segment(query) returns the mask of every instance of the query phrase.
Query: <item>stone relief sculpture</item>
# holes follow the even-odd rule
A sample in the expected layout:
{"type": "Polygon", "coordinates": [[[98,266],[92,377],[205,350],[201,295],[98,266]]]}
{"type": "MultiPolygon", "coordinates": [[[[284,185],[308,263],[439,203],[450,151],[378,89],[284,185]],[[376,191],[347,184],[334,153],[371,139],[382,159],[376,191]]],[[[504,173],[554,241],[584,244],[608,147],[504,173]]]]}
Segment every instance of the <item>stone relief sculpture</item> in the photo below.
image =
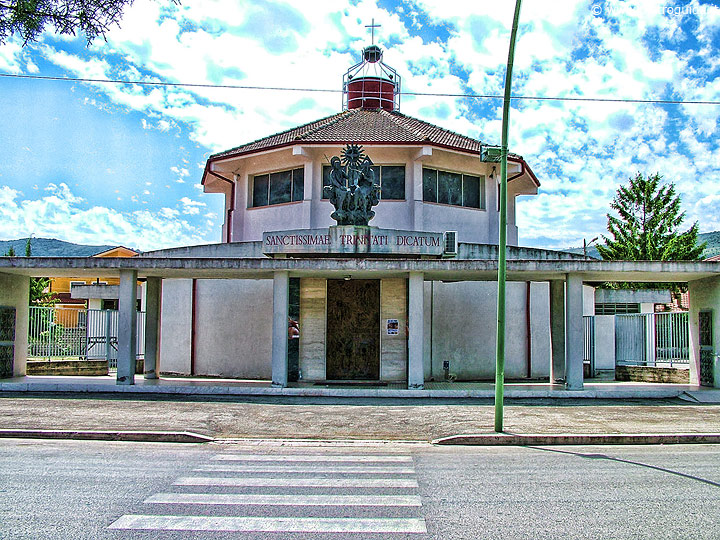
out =
{"type": "Polygon", "coordinates": [[[335,156],[331,158],[330,185],[324,187],[324,195],[328,197],[335,210],[331,215],[338,225],[356,225],[367,226],[370,220],[374,217],[375,213],[371,208],[379,203],[380,186],[375,184],[371,158],[364,154],[363,147],[349,143],[341,154],[342,158],[335,156]]]}

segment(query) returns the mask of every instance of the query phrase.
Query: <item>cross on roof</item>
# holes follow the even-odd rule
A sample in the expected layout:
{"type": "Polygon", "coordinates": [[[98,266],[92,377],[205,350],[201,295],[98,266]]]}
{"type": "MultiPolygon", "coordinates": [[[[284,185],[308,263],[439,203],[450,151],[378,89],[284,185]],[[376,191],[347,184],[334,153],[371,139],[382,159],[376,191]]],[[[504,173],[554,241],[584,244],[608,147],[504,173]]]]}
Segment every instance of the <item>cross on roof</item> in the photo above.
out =
{"type": "Polygon", "coordinates": [[[379,24],[376,25],[374,22],[374,18],[372,18],[372,20],[371,25],[365,25],[366,28],[370,28],[371,30],[371,44],[375,45],[374,44],[374,29],[382,26],[379,24]]]}

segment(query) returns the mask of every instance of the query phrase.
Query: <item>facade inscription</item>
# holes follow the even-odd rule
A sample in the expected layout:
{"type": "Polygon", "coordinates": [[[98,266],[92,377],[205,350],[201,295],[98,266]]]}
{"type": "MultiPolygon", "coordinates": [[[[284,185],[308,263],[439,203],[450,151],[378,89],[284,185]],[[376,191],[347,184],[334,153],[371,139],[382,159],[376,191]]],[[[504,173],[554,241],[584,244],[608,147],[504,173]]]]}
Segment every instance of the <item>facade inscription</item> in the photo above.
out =
{"type": "Polygon", "coordinates": [[[391,255],[395,254],[442,255],[443,244],[441,233],[432,233],[390,230],[364,226],[335,226],[328,229],[312,231],[288,231],[263,233],[263,252],[267,254],[344,254],[391,255]]]}

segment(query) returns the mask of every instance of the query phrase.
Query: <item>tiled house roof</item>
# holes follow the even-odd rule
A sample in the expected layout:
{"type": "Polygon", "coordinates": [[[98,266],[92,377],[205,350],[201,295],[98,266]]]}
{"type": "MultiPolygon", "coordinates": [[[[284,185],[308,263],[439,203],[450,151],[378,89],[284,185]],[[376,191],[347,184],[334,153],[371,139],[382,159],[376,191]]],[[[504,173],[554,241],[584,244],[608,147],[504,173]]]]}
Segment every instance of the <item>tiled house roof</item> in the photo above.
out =
{"type": "Polygon", "coordinates": [[[482,145],[480,141],[442,128],[435,125],[400,113],[382,110],[350,109],[331,116],[224,151],[210,156],[210,161],[222,158],[241,155],[294,144],[331,143],[349,143],[428,144],[476,154],[480,154],[482,145]]]}

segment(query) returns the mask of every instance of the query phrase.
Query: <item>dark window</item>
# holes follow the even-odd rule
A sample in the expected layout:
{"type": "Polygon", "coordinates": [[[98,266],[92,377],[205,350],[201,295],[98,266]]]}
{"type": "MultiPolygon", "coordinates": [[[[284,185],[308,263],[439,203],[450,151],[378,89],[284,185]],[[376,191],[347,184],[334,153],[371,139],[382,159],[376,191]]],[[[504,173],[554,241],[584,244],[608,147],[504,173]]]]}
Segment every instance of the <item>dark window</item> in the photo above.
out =
{"type": "Polygon", "coordinates": [[[292,191],[292,201],[302,201],[304,197],[304,168],[300,168],[292,171],[292,180],[293,184],[292,191]]]}
{"type": "Polygon", "coordinates": [[[272,205],[303,200],[304,192],[304,168],[277,172],[269,174],[258,175],[253,177],[252,198],[252,207],[272,205]]]}
{"type": "Polygon", "coordinates": [[[438,171],[434,169],[423,168],[423,198],[424,202],[430,202],[475,208],[484,208],[484,181],[482,177],[444,171],[438,171]]]}
{"type": "Polygon", "coordinates": [[[480,185],[480,177],[468,175],[463,175],[463,207],[481,208],[480,185]]]}
{"type": "Polygon", "coordinates": [[[455,173],[446,172],[442,171],[438,171],[438,203],[462,206],[462,175],[455,173]]]}
{"type": "MultiPolygon", "coordinates": [[[[401,200],[405,199],[405,166],[376,166],[371,167],[374,173],[374,183],[380,185],[380,199],[389,200],[401,200]]],[[[323,165],[323,190],[322,199],[328,199],[328,193],[324,188],[331,185],[330,176],[331,167],[328,165],[323,165]]]]}
{"type": "Polygon", "coordinates": [[[423,200],[429,202],[437,202],[437,171],[433,169],[423,169],[423,200]]]}
{"type": "Polygon", "coordinates": [[[253,186],[253,190],[252,207],[268,205],[268,197],[269,175],[259,175],[254,177],[253,186]]]}
{"type": "Polygon", "coordinates": [[[270,205],[285,203],[291,201],[292,183],[292,171],[284,171],[270,174],[269,201],[270,205]]]}
{"type": "Polygon", "coordinates": [[[380,198],[386,200],[401,200],[405,199],[405,166],[382,166],[380,179],[381,193],[380,198]]]}

